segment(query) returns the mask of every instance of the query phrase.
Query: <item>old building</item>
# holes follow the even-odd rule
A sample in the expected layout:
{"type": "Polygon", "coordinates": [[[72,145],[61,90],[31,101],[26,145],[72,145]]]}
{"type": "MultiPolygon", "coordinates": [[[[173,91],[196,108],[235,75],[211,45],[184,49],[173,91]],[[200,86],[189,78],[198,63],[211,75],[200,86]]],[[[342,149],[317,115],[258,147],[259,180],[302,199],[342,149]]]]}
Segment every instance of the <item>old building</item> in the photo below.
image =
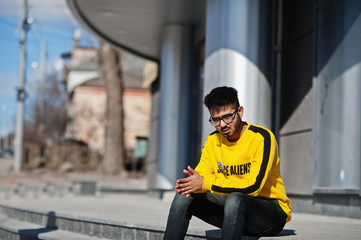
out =
{"type": "MultiPolygon", "coordinates": [[[[73,65],[68,69],[66,80],[67,89],[69,96],[68,110],[69,120],[66,131],[65,137],[86,142],[90,148],[103,151],[105,142],[106,108],[106,101],[107,95],[102,76],[102,72],[99,63],[97,49],[91,49],[75,48],[72,54],[72,61],[73,65]]],[[[151,93],[148,87],[144,86],[144,78],[143,70],[147,62],[126,53],[122,52],[122,62],[121,64],[124,88],[123,96],[124,106],[124,130],[125,146],[130,158],[136,145],[137,137],[149,137],[150,110],[151,100],[151,93]]]]}

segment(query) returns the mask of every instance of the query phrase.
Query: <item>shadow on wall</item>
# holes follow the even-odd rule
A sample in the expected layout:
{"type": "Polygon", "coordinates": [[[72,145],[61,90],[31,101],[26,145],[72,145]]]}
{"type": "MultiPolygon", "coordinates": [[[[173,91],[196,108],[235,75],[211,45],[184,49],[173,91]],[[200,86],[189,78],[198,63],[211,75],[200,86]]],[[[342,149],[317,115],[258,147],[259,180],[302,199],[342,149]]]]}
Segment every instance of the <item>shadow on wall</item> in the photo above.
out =
{"type": "MultiPolygon", "coordinates": [[[[359,20],[361,12],[361,1],[330,1],[329,6],[318,9],[317,20],[318,22],[316,28],[318,29],[316,39],[316,48],[319,48],[317,52],[316,75],[317,76],[327,64],[341,44],[350,33],[350,30],[354,27],[358,27],[355,25],[359,20]],[[331,35],[333,39],[329,39],[331,35]]],[[[346,57],[342,59],[342,68],[338,68],[340,72],[335,72],[333,76],[329,77],[331,80],[342,74],[346,70],[350,68],[361,61],[361,56],[358,51],[353,53],[352,57],[346,57]]],[[[358,38],[356,34],[356,39],[358,38]]]]}
{"type": "Polygon", "coordinates": [[[308,5],[303,2],[298,4],[293,2],[285,3],[284,8],[285,26],[283,39],[284,43],[282,54],[282,75],[281,106],[282,110],[281,123],[281,127],[285,124],[294,111],[304,98],[313,85],[313,77],[319,76],[326,66],[330,66],[327,74],[327,78],[322,79],[325,86],[356,64],[361,63],[361,54],[356,50],[348,55],[344,53],[343,47],[358,44],[358,29],[360,24],[361,12],[361,1],[328,1],[327,4],[301,9],[303,16],[311,16],[306,19],[302,16],[301,20],[297,18],[298,14],[294,12],[295,5],[298,9],[308,5]],[[304,24],[300,29],[307,28],[302,35],[296,35],[288,36],[286,33],[296,31],[294,26],[301,21],[303,23],[311,20],[313,15],[316,22],[304,24]]]}

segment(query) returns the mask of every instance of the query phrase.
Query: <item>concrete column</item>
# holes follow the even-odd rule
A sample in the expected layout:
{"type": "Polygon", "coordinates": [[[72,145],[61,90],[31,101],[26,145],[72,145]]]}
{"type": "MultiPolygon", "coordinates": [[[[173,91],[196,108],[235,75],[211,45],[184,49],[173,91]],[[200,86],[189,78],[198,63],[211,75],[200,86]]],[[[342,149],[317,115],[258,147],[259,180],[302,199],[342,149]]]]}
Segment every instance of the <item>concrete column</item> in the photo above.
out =
{"type": "Polygon", "coordinates": [[[182,176],[182,169],[186,166],[188,161],[186,156],[189,148],[188,144],[189,135],[188,126],[189,128],[190,109],[189,105],[191,89],[193,50],[193,31],[191,27],[183,25],[169,25],[164,28],[161,52],[160,81],[160,108],[159,131],[158,154],[158,170],[156,178],[156,185],[158,189],[173,189],[176,180],[182,176]]]}
{"type": "MultiPolygon", "coordinates": [[[[271,96],[272,92],[269,79],[270,73],[270,44],[270,5],[269,1],[251,0],[207,0],[207,7],[205,57],[204,95],[215,87],[227,85],[234,87],[238,90],[240,103],[245,109],[244,120],[270,128],[271,126],[271,96]]],[[[203,117],[202,141],[215,129],[208,122],[209,114],[208,110],[204,107],[203,117]]]]}

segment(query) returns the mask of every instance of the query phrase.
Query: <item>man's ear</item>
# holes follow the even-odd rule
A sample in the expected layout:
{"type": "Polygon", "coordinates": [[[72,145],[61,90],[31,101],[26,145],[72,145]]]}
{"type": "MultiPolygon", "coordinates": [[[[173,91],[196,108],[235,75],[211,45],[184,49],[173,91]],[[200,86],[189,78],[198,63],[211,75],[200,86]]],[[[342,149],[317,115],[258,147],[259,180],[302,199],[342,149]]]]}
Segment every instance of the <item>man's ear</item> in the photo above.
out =
{"type": "Polygon", "coordinates": [[[238,113],[240,118],[242,119],[243,118],[244,110],[243,106],[240,106],[238,109],[238,113]]]}

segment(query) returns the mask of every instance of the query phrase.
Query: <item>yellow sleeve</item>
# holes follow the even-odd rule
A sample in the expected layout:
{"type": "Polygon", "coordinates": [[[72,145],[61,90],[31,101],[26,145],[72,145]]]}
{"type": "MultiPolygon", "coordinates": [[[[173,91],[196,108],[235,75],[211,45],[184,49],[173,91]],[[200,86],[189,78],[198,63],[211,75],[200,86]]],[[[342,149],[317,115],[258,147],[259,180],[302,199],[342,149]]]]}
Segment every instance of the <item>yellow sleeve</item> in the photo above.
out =
{"type": "Polygon", "coordinates": [[[203,185],[202,190],[197,192],[197,193],[201,192],[210,191],[212,185],[216,178],[214,170],[211,162],[211,158],[209,156],[209,148],[210,144],[211,144],[209,139],[207,139],[203,148],[200,160],[196,168],[195,169],[203,178],[203,185]]]}
{"type": "Polygon", "coordinates": [[[247,178],[216,178],[211,188],[212,192],[226,193],[237,192],[241,192],[253,196],[257,196],[262,189],[265,183],[269,177],[271,172],[272,166],[277,162],[278,156],[277,149],[278,149],[276,141],[273,135],[268,131],[262,128],[251,126],[250,129],[256,133],[261,135],[258,140],[258,144],[251,148],[250,151],[254,152],[254,157],[251,162],[250,173],[247,178]]]}

